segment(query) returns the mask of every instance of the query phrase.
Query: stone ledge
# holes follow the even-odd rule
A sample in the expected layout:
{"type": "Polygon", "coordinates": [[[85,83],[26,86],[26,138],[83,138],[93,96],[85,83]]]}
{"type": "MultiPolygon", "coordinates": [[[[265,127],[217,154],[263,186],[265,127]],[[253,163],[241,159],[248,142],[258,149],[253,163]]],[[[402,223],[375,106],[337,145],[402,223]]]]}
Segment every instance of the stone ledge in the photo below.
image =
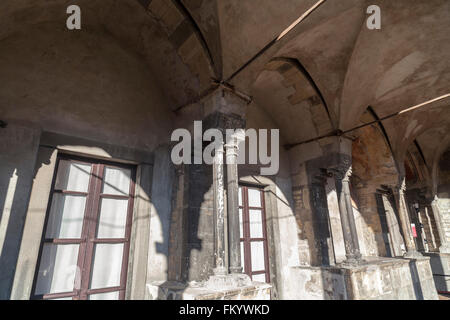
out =
{"type": "Polygon", "coordinates": [[[446,253],[425,253],[426,256],[430,257],[430,262],[431,266],[436,289],[441,292],[450,292],[450,254],[446,253]]]}
{"type": "Polygon", "coordinates": [[[172,282],[156,281],[146,285],[149,299],[154,300],[270,300],[272,287],[270,284],[257,282],[252,282],[248,285],[240,287],[215,288],[207,287],[205,283],[199,283],[193,282],[188,284],[179,282],[172,282]]]}
{"type": "Polygon", "coordinates": [[[292,281],[297,282],[297,295],[299,299],[365,300],[369,299],[410,300],[421,299],[432,300],[437,299],[437,294],[428,257],[420,257],[415,259],[397,258],[387,258],[365,257],[361,264],[353,265],[342,265],[318,267],[312,267],[298,266],[294,267],[292,281]]]}

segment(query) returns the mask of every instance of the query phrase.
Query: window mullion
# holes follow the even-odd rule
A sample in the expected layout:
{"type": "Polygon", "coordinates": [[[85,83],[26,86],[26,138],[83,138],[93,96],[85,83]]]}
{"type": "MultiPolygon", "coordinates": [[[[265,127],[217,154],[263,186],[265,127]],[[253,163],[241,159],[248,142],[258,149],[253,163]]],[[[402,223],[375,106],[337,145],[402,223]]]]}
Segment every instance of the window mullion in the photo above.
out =
{"type": "Polygon", "coordinates": [[[244,254],[245,272],[249,275],[251,275],[251,256],[250,237],[250,233],[249,210],[248,193],[248,189],[249,188],[245,187],[243,188],[244,194],[243,193],[244,205],[243,215],[244,223],[244,254]]]}
{"type": "Polygon", "coordinates": [[[81,242],[79,248],[77,263],[77,271],[75,276],[74,291],[76,292],[76,296],[74,297],[76,300],[80,299],[80,293],[82,286],[82,280],[84,272],[85,258],[86,254],[87,242],[87,233],[89,228],[90,218],[89,220],[92,203],[92,199],[91,192],[93,189],[93,181],[96,174],[96,170],[94,165],[92,165],[87,194],[86,199],[85,210],[83,218],[83,223],[81,235],[81,242]]]}
{"type": "Polygon", "coordinates": [[[264,198],[264,191],[260,189],[260,195],[262,211],[261,213],[262,223],[264,242],[263,241],[264,249],[264,256],[265,268],[266,282],[269,283],[270,281],[270,268],[269,264],[268,247],[267,227],[266,212],[264,198]]]}
{"type": "Polygon", "coordinates": [[[125,290],[127,279],[127,273],[129,258],[129,254],[131,242],[131,235],[133,216],[133,212],[135,191],[135,187],[136,175],[135,171],[132,171],[131,176],[128,196],[129,196],[127,209],[126,228],[125,235],[126,241],[124,244],[123,259],[121,268],[120,287],[122,288],[119,292],[119,299],[125,299],[125,290]]]}
{"type": "Polygon", "coordinates": [[[90,182],[90,189],[93,192],[89,192],[90,200],[90,205],[89,210],[87,213],[88,221],[86,231],[84,235],[83,235],[86,241],[86,248],[84,258],[84,267],[82,272],[81,283],[81,288],[80,299],[87,299],[87,292],[89,288],[90,277],[91,269],[94,247],[94,242],[92,241],[95,237],[99,204],[100,195],[102,183],[103,169],[103,164],[93,164],[94,169],[93,171],[94,173],[90,182]]]}

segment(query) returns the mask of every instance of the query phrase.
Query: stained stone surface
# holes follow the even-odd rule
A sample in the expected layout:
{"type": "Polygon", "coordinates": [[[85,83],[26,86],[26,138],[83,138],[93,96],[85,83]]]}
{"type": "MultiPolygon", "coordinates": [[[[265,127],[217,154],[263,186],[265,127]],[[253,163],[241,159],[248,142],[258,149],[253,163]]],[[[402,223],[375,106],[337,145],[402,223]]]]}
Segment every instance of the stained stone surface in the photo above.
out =
{"type": "Polygon", "coordinates": [[[437,290],[441,292],[450,292],[450,254],[438,253],[426,253],[426,255],[430,257],[430,262],[434,279],[435,285],[437,290]]]}
{"type": "Polygon", "coordinates": [[[295,269],[296,279],[298,283],[298,295],[295,299],[332,300],[433,300],[438,299],[428,257],[417,259],[372,258],[358,266],[310,267],[303,267],[295,269]]]}
{"type": "Polygon", "coordinates": [[[254,282],[246,285],[245,286],[213,289],[207,287],[202,284],[192,283],[188,285],[178,282],[173,282],[161,283],[155,282],[147,285],[147,289],[150,299],[155,300],[270,300],[271,294],[271,285],[263,283],[254,282]]]}

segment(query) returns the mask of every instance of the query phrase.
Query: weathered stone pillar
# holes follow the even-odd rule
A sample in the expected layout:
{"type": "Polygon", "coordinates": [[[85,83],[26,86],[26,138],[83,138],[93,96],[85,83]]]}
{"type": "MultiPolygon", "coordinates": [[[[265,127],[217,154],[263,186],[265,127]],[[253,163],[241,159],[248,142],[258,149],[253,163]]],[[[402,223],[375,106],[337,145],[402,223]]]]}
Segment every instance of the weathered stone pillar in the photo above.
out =
{"type": "Polygon", "coordinates": [[[225,221],[224,184],[224,180],[223,159],[224,155],[223,144],[221,146],[215,149],[215,153],[213,167],[213,178],[214,200],[215,241],[215,265],[214,274],[219,275],[223,275],[227,274],[227,269],[225,263],[225,221]]]}
{"type": "Polygon", "coordinates": [[[440,211],[438,204],[438,198],[436,194],[431,204],[432,209],[438,231],[439,236],[441,244],[439,248],[439,252],[442,253],[450,253],[450,244],[447,239],[440,211]]]}
{"type": "Polygon", "coordinates": [[[407,251],[403,257],[410,258],[418,257],[422,256],[416,249],[415,243],[413,237],[411,229],[411,224],[407,209],[405,198],[405,194],[406,186],[404,177],[400,177],[399,184],[396,189],[396,195],[398,207],[399,216],[404,237],[404,241],[407,251]]]}
{"type": "Polygon", "coordinates": [[[349,183],[350,183],[351,169],[351,164],[346,166],[342,166],[335,170],[335,174],[337,191],[338,201],[343,232],[346,254],[346,262],[355,263],[361,260],[361,256],[353,211],[352,207],[349,183]]]}
{"type": "Polygon", "coordinates": [[[322,266],[336,265],[336,260],[333,243],[331,225],[327,201],[327,195],[326,190],[328,179],[330,175],[327,170],[323,169],[314,178],[310,186],[311,198],[311,208],[313,209],[315,234],[319,247],[319,261],[322,266]]]}
{"type": "Polygon", "coordinates": [[[185,233],[184,229],[186,228],[184,211],[185,197],[185,165],[175,165],[176,179],[174,185],[176,184],[176,192],[174,195],[173,204],[174,208],[171,215],[171,223],[169,239],[169,259],[168,280],[179,281],[183,280],[183,246],[185,239],[185,233]]]}
{"type": "MultiPolygon", "coordinates": [[[[213,164],[214,217],[215,249],[214,253],[215,257],[215,267],[211,276],[206,283],[206,287],[215,290],[223,290],[226,288],[233,288],[247,286],[251,284],[251,278],[242,272],[240,249],[239,217],[238,196],[238,144],[241,138],[241,132],[234,130],[237,128],[244,128],[245,124],[242,115],[222,112],[214,112],[209,115],[206,127],[219,129],[223,133],[229,134],[226,138],[225,150],[222,145],[215,153],[213,164]],[[223,163],[224,156],[225,151],[226,167],[226,181],[227,193],[226,195],[227,203],[225,203],[225,175],[223,163]],[[228,247],[226,244],[226,236],[228,236],[228,247]],[[231,135],[229,130],[236,134],[231,135]],[[228,253],[228,262],[226,260],[228,253]]],[[[215,96],[221,105],[227,102],[221,95],[215,96]]]]}
{"type": "Polygon", "coordinates": [[[227,198],[229,245],[229,267],[230,273],[242,273],[240,243],[239,218],[238,191],[238,169],[237,165],[238,149],[238,142],[236,136],[232,136],[227,142],[225,146],[226,150],[227,178],[227,198]]]}

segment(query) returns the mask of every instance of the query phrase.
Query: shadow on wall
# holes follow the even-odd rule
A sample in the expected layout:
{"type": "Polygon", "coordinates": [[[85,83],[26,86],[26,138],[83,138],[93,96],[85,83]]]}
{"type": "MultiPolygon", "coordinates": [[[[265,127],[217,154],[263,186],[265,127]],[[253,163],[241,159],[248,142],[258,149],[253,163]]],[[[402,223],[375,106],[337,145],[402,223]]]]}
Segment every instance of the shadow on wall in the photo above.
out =
{"type": "MultiPolygon", "coordinates": [[[[32,185],[38,171],[42,166],[49,165],[54,149],[50,147],[40,147],[39,160],[37,157],[41,132],[24,127],[11,125],[5,129],[0,129],[4,131],[0,137],[0,271],[0,300],[10,299],[15,276],[17,276],[17,292],[27,292],[26,288],[29,284],[29,276],[22,273],[16,275],[16,268],[23,236],[24,227],[28,210],[32,185]]],[[[143,181],[143,183],[152,186],[151,197],[147,212],[142,216],[147,217],[152,210],[153,219],[150,224],[151,228],[150,234],[153,247],[149,249],[149,253],[156,252],[156,265],[151,261],[147,261],[153,273],[164,280],[161,271],[168,263],[169,234],[171,209],[171,178],[174,168],[165,156],[161,157],[156,156],[154,175],[147,178],[153,181],[143,181]],[[149,206],[153,205],[151,211],[149,206]]],[[[49,199],[42,199],[42,206],[35,208],[40,212],[47,212],[46,221],[48,217],[47,204],[49,199]]],[[[39,269],[39,259],[38,264],[31,266],[26,260],[19,270],[39,269]]],[[[145,204],[149,202],[147,194],[137,195],[145,204]]],[[[35,236],[41,239],[43,230],[38,230],[35,236]]],[[[143,188],[136,184],[136,191],[143,188]]],[[[97,146],[95,142],[88,147],[97,146]]],[[[147,282],[145,278],[138,281],[147,282]]],[[[148,244],[149,239],[147,234],[146,240],[148,244]]],[[[81,147],[78,144],[72,147],[81,147]]],[[[99,149],[103,147],[98,144],[99,149]]],[[[167,272],[167,267],[163,272],[167,272]]]]}
{"type": "MultiPolygon", "coordinates": [[[[38,133],[32,129],[24,127],[16,127],[8,126],[5,128],[0,129],[0,251],[0,299],[9,299],[19,251],[28,204],[29,195],[34,177],[37,148],[39,137],[38,133]]],[[[36,164],[37,169],[43,164],[36,164]]]]}
{"type": "MultiPolygon", "coordinates": [[[[336,249],[337,241],[344,241],[335,239],[335,230],[330,219],[330,210],[327,198],[330,194],[324,187],[327,183],[320,168],[332,168],[337,159],[341,159],[347,155],[336,154],[306,162],[307,186],[293,186],[296,210],[296,214],[303,239],[307,240],[310,257],[311,273],[321,278],[323,298],[328,299],[343,299],[336,295],[343,290],[343,284],[330,277],[331,273],[327,272],[323,269],[314,267],[329,267],[337,264],[336,249]],[[298,190],[302,191],[301,196],[309,194],[309,198],[302,197],[300,202],[298,190]],[[304,203],[309,200],[309,205],[304,203]]],[[[386,238],[378,238],[384,248],[384,255],[376,256],[396,257],[404,255],[400,248],[403,235],[399,223],[399,219],[394,197],[391,190],[379,184],[381,190],[372,192],[369,196],[373,198],[372,204],[376,207],[372,208],[374,217],[369,222],[379,224],[379,229],[386,238]],[[386,194],[381,195],[381,191],[386,194]]],[[[414,261],[409,261],[409,267],[415,299],[424,299],[424,291],[421,284],[417,267],[414,261]]],[[[357,226],[359,244],[364,240],[361,228],[357,226]]],[[[339,199],[341,193],[341,186],[337,182],[335,188],[339,199]]],[[[357,195],[352,194],[355,206],[358,201],[357,195]]],[[[317,283],[312,277],[307,283],[317,283]]],[[[371,218],[363,215],[363,219],[371,218]]],[[[346,163],[352,164],[351,160],[346,163]]],[[[305,254],[301,258],[305,259],[305,254]]]]}

